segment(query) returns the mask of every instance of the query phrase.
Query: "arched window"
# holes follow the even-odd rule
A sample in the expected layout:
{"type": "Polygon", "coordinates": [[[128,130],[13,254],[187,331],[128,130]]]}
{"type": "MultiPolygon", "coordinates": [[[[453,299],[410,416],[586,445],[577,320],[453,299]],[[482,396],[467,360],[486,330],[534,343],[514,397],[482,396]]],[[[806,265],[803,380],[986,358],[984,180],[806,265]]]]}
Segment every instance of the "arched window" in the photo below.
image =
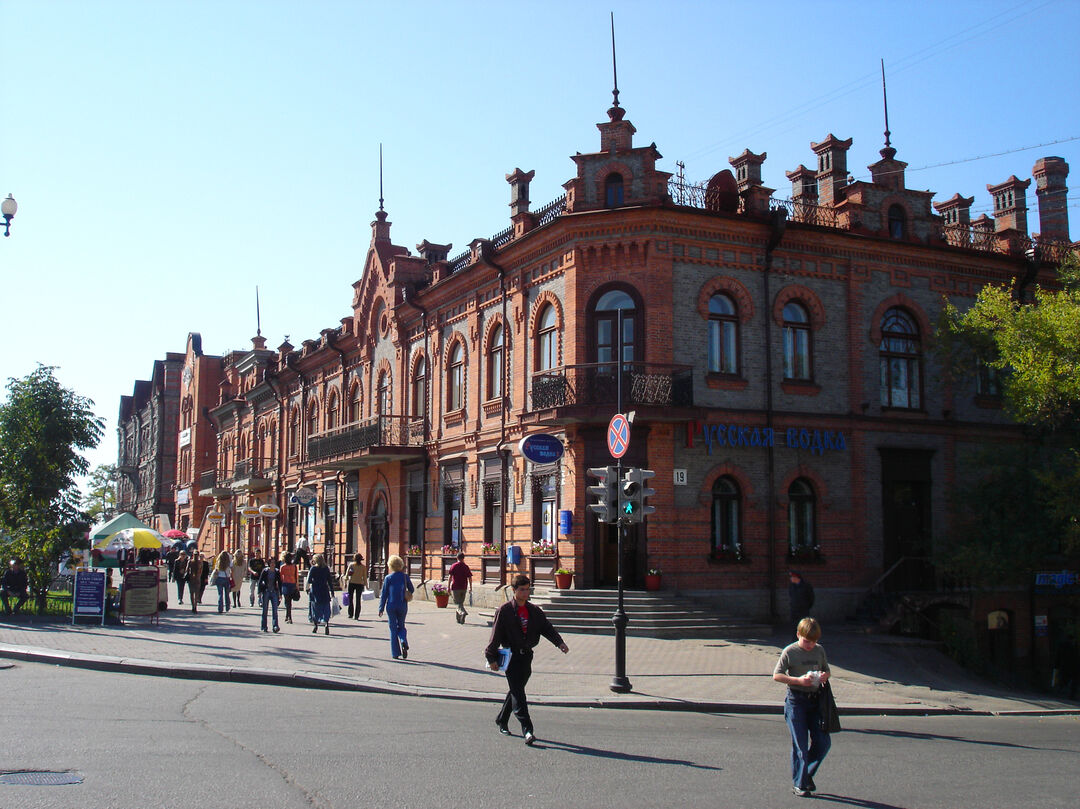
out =
{"type": "Polygon", "coordinates": [[[621,359],[624,371],[632,370],[632,363],[636,360],[639,349],[636,344],[637,323],[638,317],[634,300],[627,291],[615,289],[604,293],[596,304],[594,312],[595,362],[601,365],[599,372],[614,374],[616,370],[615,361],[621,359]]]}
{"type": "Polygon", "coordinates": [[[806,309],[799,303],[793,301],[786,304],[783,309],[784,365],[784,379],[810,381],[812,377],[810,330],[810,322],[806,309]]]}
{"type": "Polygon", "coordinates": [[[888,209],[888,220],[889,234],[891,238],[898,239],[906,238],[906,212],[902,206],[895,204],[888,209]]]}
{"type": "Polygon", "coordinates": [[[815,497],[813,489],[809,482],[802,477],[792,482],[788,492],[789,502],[789,547],[794,553],[802,549],[812,549],[818,547],[815,532],[815,497]]]}
{"type": "Polygon", "coordinates": [[[309,407],[307,425],[307,435],[310,436],[318,433],[319,425],[319,415],[317,402],[312,401],[309,407]]]}
{"type": "Polygon", "coordinates": [[[454,411],[462,409],[464,405],[463,391],[464,379],[464,363],[462,346],[459,341],[454,346],[451,352],[448,371],[447,388],[447,410],[454,411]]]}
{"type": "Polygon", "coordinates": [[[917,409],[921,407],[921,348],[919,330],[912,316],[902,309],[894,307],[888,310],[883,317],[881,325],[882,338],[879,352],[881,405],[887,407],[917,409]]]}
{"type": "Polygon", "coordinates": [[[299,409],[294,408],[291,413],[289,425],[288,441],[289,447],[289,453],[294,456],[299,453],[300,443],[300,418],[299,409]]]}
{"type": "Polygon", "coordinates": [[[376,406],[377,408],[377,415],[384,416],[391,415],[392,411],[390,373],[386,371],[379,372],[378,381],[376,406]]]}
{"type": "Polygon", "coordinates": [[[427,390],[426,359],[421,356],[416,365],[412,382],[412,408],[411,413],[414,419],[426,418],[427,408],[427,390]]]}
{"type": "Polygon", "coordinates": [[[335,429],[338,425],[338,412],[339,406],[338,397],[336,391],[331,391],[329,398],[327,408],[326,429],[329,430],[335,429]]]}
{"type": "Polygon", "coordinates": [[[716,294],[711,297],[709,303],[708,346],[708,369],[709,373],[738,374],[738,323],[736,306],[727,294],[716,294]]]}
{"type": "Polygon", "coordinates": [[[712,553],[737,553],[741,547],[740,534],[740,493],[738,485],[732,478],[726,476],[717,479],[712,488],[712,553]]]}
{"type": "Polygon", "coordinates": [[[360,384],[354,384],[351,391],[349,406],[349,412],[348,416],[350,422],[358,422],[362,416],[362,396],[360,384]]]}
{"type": "Polygon", "coordinates": [[[554,368],[557,362],[557,339],[555,306],[548,304],[543,309],[538,320],[535,367],[535,371],[544,371],[554,368]]]}
{"type": "Polygon", "coordinates": [[[605,203],[606,207],[614,207],[622,205],[624,201],[624,183],[622,175],[618,173],[613,173],[608,175],[605,181],[605,203]]]}
{"type": "Polygon", "coordinates": [[[503,394],[503,384],[505,372],[504,349],[503,341],[504,331],[502,326],[498,324],[492,332],[489,346],[488,359],[488,391],[487,400],[499,399],[503,394]]]}

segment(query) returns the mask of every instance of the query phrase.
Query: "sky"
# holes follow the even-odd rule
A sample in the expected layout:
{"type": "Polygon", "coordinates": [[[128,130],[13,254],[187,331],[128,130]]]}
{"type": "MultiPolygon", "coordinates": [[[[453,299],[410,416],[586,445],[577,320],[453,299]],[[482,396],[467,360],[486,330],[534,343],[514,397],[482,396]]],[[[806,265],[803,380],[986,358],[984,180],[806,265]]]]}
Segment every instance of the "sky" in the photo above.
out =
{"type": "MultiPolygon", "coordinates": [[[[1029,176],[1038,157],[1060,155],[1073,167],[1069,198],[1072,239],[1080,236],[1080,0],[732,2],[546,0],[542,3],[280,0],[0,0],[0,198],[12,193],[20,206],[8,238],[0,238],[1,382],[50,364],[63,384],[91,400],[106,423],[105,439],[87,456],[92,465],[115,463],[118,404],[167,352],[184,352],[189,331],[201,333],[206,354],[249,348],[256,329],[256,287],[267,345],[310,339],[351,313],[351,285],[359,279],[380,197],[379,148],[383,149],[383,194],[395,244],[453,243],[452,255],[510,225],[508,172],[536,170],[530,193],[534,210],[559,196],[575,172],[571,154],[597,151],[613,85],[610,12],[614,11],[620,102],[637,129],[636,146],[655,142],[663,157],[658,168],[705,181],[746,148],[767,155],[762,179],[783,198],[791,195],[784,172],[814,161],[809,143],[850,136],[849,171],[862,180],[884,144],[880,59],[885,61],[891,142],[908,166],[908,187],[975,197],[973,217],[992,209],[986,185],[1029,176]]],[[[1033,182],[1028,191],[1029,229],[1039,229],[1033,182]]]]}

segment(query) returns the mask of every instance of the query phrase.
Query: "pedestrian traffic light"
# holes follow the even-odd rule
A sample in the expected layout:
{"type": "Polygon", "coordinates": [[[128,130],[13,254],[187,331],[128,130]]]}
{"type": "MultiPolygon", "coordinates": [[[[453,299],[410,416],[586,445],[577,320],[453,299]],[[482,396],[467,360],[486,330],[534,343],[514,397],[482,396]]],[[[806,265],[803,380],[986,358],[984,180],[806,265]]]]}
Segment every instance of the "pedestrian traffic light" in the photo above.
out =
{"type": "Polygon", "coordinates": [[[589,476],[599,479],[600,484],[587,487],[588,493],[599,498],[598,502],[589,504],[588,508],[596,514],[598,519],[602,523],[610,523],[617,522],[619,515],[619,490],[618,469],[614,466],[590,468],[586,471],[589,476]]]}
{"type": "Polygon", "coordinates": [[[619,500],[620,518],[627,523],[642,523],[646,516],[655,512],[655,507],[646,504],[646,499],[655,494],[655,490],[647,486],[647,480],[655,476],[655,471],[637,468],[630,468],[625,472],[624,479],[621,483],[619,500]]]}

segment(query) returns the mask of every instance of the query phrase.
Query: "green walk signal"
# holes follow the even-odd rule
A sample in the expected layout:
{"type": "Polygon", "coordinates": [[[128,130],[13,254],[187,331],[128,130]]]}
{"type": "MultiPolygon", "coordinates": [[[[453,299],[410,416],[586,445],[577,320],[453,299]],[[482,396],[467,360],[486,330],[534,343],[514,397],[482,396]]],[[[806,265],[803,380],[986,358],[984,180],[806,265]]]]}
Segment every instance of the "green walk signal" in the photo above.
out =
{"type": "Polygon", "coordinates": [[[626,523],[637,524],[642,523],[645,517],[655,512],[655,507],[646,504],[646,499],[655,494],[655,490],[645,485],[648,479],[655,476],[655,471],[637,468],[630,468],[625,473],[619,492],[619,509],[621,517],[626,523]]]}
{"type": "Polygon", "coordinates": [[[613,523],[619,520],[619,490],[618,469],[614,466],[607,467],[591,468],[587,469],[588,476],[599,479],[599,484],[587,487],[587,492],[598,497],[598,502],[589,504],[588,508],[596,514],[600,523],[613,523]]]}

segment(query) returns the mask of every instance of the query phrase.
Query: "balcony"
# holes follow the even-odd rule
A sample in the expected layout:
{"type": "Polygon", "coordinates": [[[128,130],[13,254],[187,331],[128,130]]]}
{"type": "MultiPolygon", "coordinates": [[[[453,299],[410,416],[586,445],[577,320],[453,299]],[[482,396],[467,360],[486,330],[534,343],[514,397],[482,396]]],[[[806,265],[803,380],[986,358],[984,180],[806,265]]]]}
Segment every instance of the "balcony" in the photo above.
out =
{"type": "Polygon", "coordinates": [[[234,494],[231,486],[218,485],[216,470],[200,473],[198,494],[205,497],[224,498],[230,497],[234,494]]]}
{"type": "MultiPolygon", "coordinates": [[[[616,365],[595,363],[560,367],[534,374],[531,389],[531,410],[539,416],[541,423],[557,424],[591,422],[606,423],[619,403],[619,380],[616,365]]],[[[691,366],[648,363],[624,363],[621,381],[621,399],[623,411],[636,410],[638,418],[671,421],[687,420],[694,417],[693,375],[691,366]]]]}
{"type": "Polygon", "coordinates": [[[341,470],[356,469],[406,459],[423,457],[426,430],[424,419],[390,415],[379,416],[309,437],[307,441],[307,456],[301,466],[308,469],[341,470]]]}
{"type": "Polygon", "coordinates": [[[263,462],[252,459],[245,459],[237,461],[232,478],[231,486],[234,492],[258,492],[270,489],[273,485],[277,475],[275,461],[271,459],[263,462]]]}

